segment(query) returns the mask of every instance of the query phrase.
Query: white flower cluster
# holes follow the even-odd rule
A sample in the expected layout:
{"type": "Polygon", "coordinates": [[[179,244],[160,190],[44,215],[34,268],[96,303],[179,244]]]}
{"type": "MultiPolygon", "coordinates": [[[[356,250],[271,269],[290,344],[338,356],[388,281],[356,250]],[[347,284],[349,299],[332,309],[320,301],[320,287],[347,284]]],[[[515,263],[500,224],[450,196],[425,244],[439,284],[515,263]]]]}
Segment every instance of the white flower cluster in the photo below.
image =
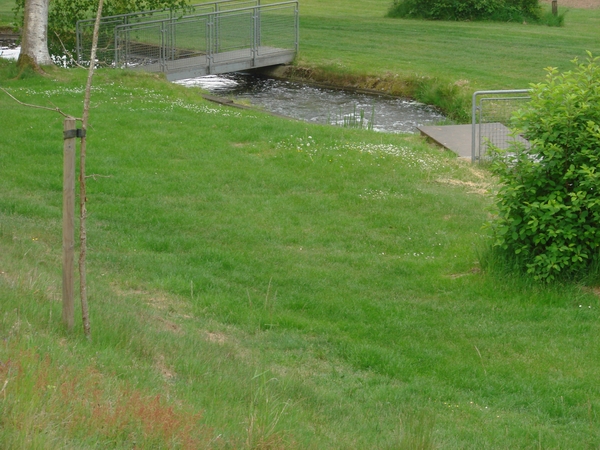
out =
{"type": "Polygon", "coordinates": [[[399,146],[392,144],[351,143],[343,144],[344,150],[351,150],[370,154],[376,156],[391,156],[401,158],[404,164],[411,168],[417,168],[425,170],[431,170],[439,167],[439,161],[435,158],[425,153],[417,151],[409,147],[399,146]]]}
{"type": "Polygon", "coordinates": [[[317,146],[315,141],[313,137],[309,135],[302,137],[295,137],[294,135],[290,135],[290,138],[279,142],[276,144],[276,148],[282,150],[294,150],[298,152],[302,152],[307,153],[310,158],[316,155],[317,151],[317,146]]]}
{"type": "MultiPolygon", "coordinates": [[[[41,96],[50,98],[59,95],[82,95],[85,91],[85,86],[79,86],[77,87],[63,87],[41,91],[29,88],[18,88],[14,90],[17,92],[24,93],[25,95],[32,96],[41,96]]],[[[98,87],[92,87],[92,92],[103,92],[103,89],[98,87]]]]}
{"type": "Polygon", "coordinates": [[[386,199],[392,197],[396,198],[400,198],[404,195],[397,193],[392,193],[388,191],[373,189],[364,189],[364,193],[359,195],[360,198],[367,199],[386,199]]]}
{"type": "MultiPolygon", "coordinates": [[[[203,104],[196,104],[188,103],[181,99],[172,100],[168,97],[148,88],[136,87],[120,91],[110,90],[111,95],[110,100],[123,105],[131,105],[134,101],[150,106],[146,108],[134,107],[129,107],[130,111],[152,111],[157,112],[172,111],[176,108],[180,108],[198,114],[216,114],[226,117],[232,117],[241,118],[242,114],[229,108],[217,107],[213,107],[203,104]]],[[[29,88],[16,89],[15,91],[21,92],[28,96],[41,96],[49,98],[59,95],[83,95],[85,91],[85,86],[79,86],[75,87],[63,87],[41,91],[29,88]]],[[[92,86],[92,93],[106,93],[107,89],[103,86],[92,86]]],[[[256,116],[245,116],[253,119],[256,116]]],[[[114,82],[107,85],[114,86],[114,82]]]]}
{"type": "Polygon", "coordinates": [[[425,255],[424,252],[415,252],[411,253],[404,253],[403,256],[422,257],[427,260],[435,259],[435,256],[433,255],[425,255]]]}

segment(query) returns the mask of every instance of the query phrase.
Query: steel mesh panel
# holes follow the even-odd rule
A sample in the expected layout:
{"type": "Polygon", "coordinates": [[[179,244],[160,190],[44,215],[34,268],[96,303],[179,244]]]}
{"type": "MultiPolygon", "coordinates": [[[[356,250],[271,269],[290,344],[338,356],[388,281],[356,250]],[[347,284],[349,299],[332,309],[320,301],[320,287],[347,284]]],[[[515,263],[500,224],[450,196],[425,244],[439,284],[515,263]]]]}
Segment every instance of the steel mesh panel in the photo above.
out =
{"type": "Polygon", "coordinates": [[[255,10],[248,10],[246,11],[216,16],[213,23],[214,36],[212,52],[222,52],[237,51],[242,49],[246,50],[254,45],[253,35],[254,25],[253,15],[255,10]]]}
{"type": "MultiPolygon", "coordinates": [[[[115,27],[119,25],[132,24],[140,24],[146,22],[167,19],[175,19],[205,13],[257,5],[260,0],[220,0],[207,3],[194,4],[182,9],[168,10],[151,10],[118,15],[102,18],[100,24],[97,57],[99,63],[107,65],[114,63],[115,51],[115,27]]],[[[89,61],[91,50],[95,19],[86,19],[77,22],[77,48],[78,60],[82,62],[89,61]]]]}
{"type": "Polygon", "coordinates": [[[164,55],[163,26],[161,22],[149,24],[139,25],[129,25],[117,27],[117,43],[116,59],[115,63],[117,67],[136,67],[160,66],[161,59],[164,55]]]}
{"type": "Polygon", "coordinates": [[[202,57],[206,57],[208,44],[208,37],[207,28],[208,18],[200,18],[200,19],[176,21],[169,24],[168,31],[168,36],[172,37],[171,45],[169,46],[169,50],[167,66],[168,70],[179,68],[192,67],[198,64],[197,58],[202,57]]]}
{"type": "Polygon", "coordinates": [[[491,145],[503,149],[508,149],[515,141],[520,142],[527,146],[528,144],[525,140],[518,136],[513,136],[510,121],[513,113],[520,109],[525,103],[529,101],[529,96],[515,96],[511,92],[504,96],[498,95],[487,98],[481,98],[479,105],[479,125],[478,156],[481,161],[487,159],[488,151],[491,145]]]}
{"type": "MultiPolygon", "coordinates": [[[[108,65],[113,62],[115,49],[115,36],[114,38],[115,27],[122,24],[122,20],[111,20],[103,23],[99,30],[96,58],[100,65],[108,65]]],[[[78,23],[77,39],[78,41],[78,61],[85,64],[89,63],[93,36],[94,22],[87,22],[78,23]]]]}
{"type": "Polygon", "coordinates": [[[259,12],[260,32],[260,46],[285,49],[295,49],[296,45],[295,9],[295,5],[287,5],[280,8],[264,9],[259,12]]]}

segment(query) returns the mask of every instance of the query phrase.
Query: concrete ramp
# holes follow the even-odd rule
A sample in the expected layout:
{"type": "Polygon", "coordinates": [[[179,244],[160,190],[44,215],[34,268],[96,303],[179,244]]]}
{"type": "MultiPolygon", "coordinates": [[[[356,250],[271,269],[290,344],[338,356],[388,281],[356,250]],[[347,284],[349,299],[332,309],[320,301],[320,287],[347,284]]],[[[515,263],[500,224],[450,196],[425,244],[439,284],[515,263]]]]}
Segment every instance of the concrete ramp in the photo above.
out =
{"type": "Polygon", "coordinates": [[[443,147],[456,153],[459,157],[468,159],[473,161],[480,158],[480,155],[485,155],[487,146],[491,144],[499,148],[504,149],[509,148],[512,142],[517,142],[521,143],[528,147],[529,142],[520,136],[512,136],[509,128],[500,123],[484,123],[475,127],[475,155],[472,154],[473,138],[472,132],[473,128],[472,124],[462,125],[428,126],[422,126],[417,128],[421,134],[443,147]],[[482,137],[480,140],[480,130],[481,129],[482,137]]]}
{"type": "MultiPolygon", "coordinates": [[[[434,126],[425,126],[417,127],[421,134],[443,147],[456,153],[459,157],[471,159],[472,149],[472,125],[456,125],[434,126]]],[[[478,134],[475,139],[478,141],[478,134]]]]}

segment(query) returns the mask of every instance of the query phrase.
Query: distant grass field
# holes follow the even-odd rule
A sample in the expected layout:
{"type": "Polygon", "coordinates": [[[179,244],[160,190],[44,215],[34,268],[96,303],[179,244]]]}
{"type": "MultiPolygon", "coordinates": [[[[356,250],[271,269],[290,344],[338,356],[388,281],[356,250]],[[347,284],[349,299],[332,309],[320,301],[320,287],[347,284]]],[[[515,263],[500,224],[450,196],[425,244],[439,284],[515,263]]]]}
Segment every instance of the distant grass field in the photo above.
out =
{"type": "MultiPolygon", "coordinates": [[[[490,202],[484,194],[493,181],[483,172],[413,137],[320,126],[212,105],[202,100],[195,90],[169,84],[155,76],[104,70],[96,76],[88,144],[89,253],[88,276],[93,341],[87,343],[79,329],[68,335],[61,325],[61,231],[62,117],[55,113],[22,107],[0,91],[0,448],[314,448],[597,448],[600,444],[599,300],[590,287],[572,285],[543,287],[513,277],[501,278],[481,272],[477,257],[490,202]]],[[[85,72],[53,69],[47,77],[27,74],[17,81],[15,63],[0,62],[0,85],[24,102],[60,108],[80,116],[85,72]]]]}
{"type": "Polygon", "coordinates": [[[12,0],[0,0],[0,28],[5,27],[12,27],[14,20],[14,14],[12,9],[16,3],[12,0]]]}
{"type": "Polygon", "coordinates": [[[545,75],[544,68],[551,67],[567,70],[572,59],[585,57],[586,49],[600,55],[600,40],[597,33],[600,28],[600,9],[571,9],[567,11],[564,28],[515,23],[423,21],[383,18],[390,2],[378,0],[321,2],[316,0],[306,0],[301,3],[301,41],[298,65],[314,69],[307,77],[321,81],[336,81],[408,96],[439,106],[454,118],[462,122],[469,121],[470,95],[477,90],[528,88],[529,84],[541,81],[545,75]]]}
{"type": "Polygon", "coordinates": [[[600,9],[586,10],[571,9],[567,14],[565,27],[481,22],[447,22],[391,19],[383,17],[389,4],[382,0],[321,2],[313,0],[301,1],[301,59],[313,66],[323,66],[339,71],[368,71],[376,75],[395,74],[402,76],[417,74],[467,81],[476,89],[517,88],[527,87],[529,83],[540,81],[544,75],[542,68],[550,66],[567,69],[572,58],[585,56],[585,49],[600,54],[600,40],[597,35],[600,24],[600,9]]]}

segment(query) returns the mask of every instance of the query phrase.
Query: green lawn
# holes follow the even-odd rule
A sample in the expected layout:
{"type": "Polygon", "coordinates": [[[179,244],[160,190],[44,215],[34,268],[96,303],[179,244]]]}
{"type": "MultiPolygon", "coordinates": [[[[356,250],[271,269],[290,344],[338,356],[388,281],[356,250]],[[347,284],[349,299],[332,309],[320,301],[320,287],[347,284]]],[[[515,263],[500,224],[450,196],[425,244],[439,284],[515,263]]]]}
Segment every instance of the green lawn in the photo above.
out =
{"type": "MultiPolygon", "coordinates": [[[[208,104],[192,89],[167,83],[159,77],[104,69],[96,73],[88,138],[88,280],[93,340],[87,342],[79,328],[68,334],[61,324],[62,115],[21,106],[0,91],[0,448],[248,448],[350,449],[443,448],[599,448],[600,304],[595,287],[574,285],[540,286],[517,277],[482,273],[478,258],[487,238],[481,227],[489,218],[490,174],[426,144],[421,138],[315,125],[208,104]]],[[[468,88],[520,87],[550,64],[569,69],[568,60],[588,49],[598,11],[570,11],[565,29],[510,24],[502,45],[489,38],[507,27],[494,24],[409,22],[382,19],[386,1],[303,1],[301,64],[333,70],[338,74],[416,73],[470,80],[468,88]],[[412,57],[389,58],[391,42],[399,49],[412,48],[412,57]],[[498,86],[501,75],[489,73],[491,67],[500,67],[513,82],[498,86]],[[482,56],[485,47],[503,55],[503,64],[482,56]],[[545,51],[553,34],[562,53],[545,51]],[[480,51],[481,64],[467,57],[480,51]],[[395,42],[392,31],[406,34],[395,42]]],[[[18,80],[15,63],[0,60],[0,85],[23,102],[50,107],[81,117],[85,71],[51,69],[45,77],[24,72],[18,80]]]]}
{"type": "Polygon", "coordinates": [[[333,1],[303,0],[301,4],[301,44],[300,63],[316,67],[326,67],[335,72],[367,73],[384,77],[391,75],[410,76],[416,75],[438,77],[454,82],[459,80],[468,81],[471,90],[482,89],[526,88],[532,82],[540,82],[544,75],[543,68],[551,66],[564,70],[569,68],[570,60],[576,57],[585,57],[586,49],[600,55],[600,40],[597,35],[600,24],[600,9],[586,10],[571,10],[567,13],[564,27],[480,22],[448,22],[407,20],[384,18],[389,2],[380,0],[360,1],[333,1]]]}
{"type": "Polygon", "coordinates": [[[11,27],[14,21],[14,14],[12,10],[15,4],[14,0],[0,0],[0,27],[11,27]]]}

